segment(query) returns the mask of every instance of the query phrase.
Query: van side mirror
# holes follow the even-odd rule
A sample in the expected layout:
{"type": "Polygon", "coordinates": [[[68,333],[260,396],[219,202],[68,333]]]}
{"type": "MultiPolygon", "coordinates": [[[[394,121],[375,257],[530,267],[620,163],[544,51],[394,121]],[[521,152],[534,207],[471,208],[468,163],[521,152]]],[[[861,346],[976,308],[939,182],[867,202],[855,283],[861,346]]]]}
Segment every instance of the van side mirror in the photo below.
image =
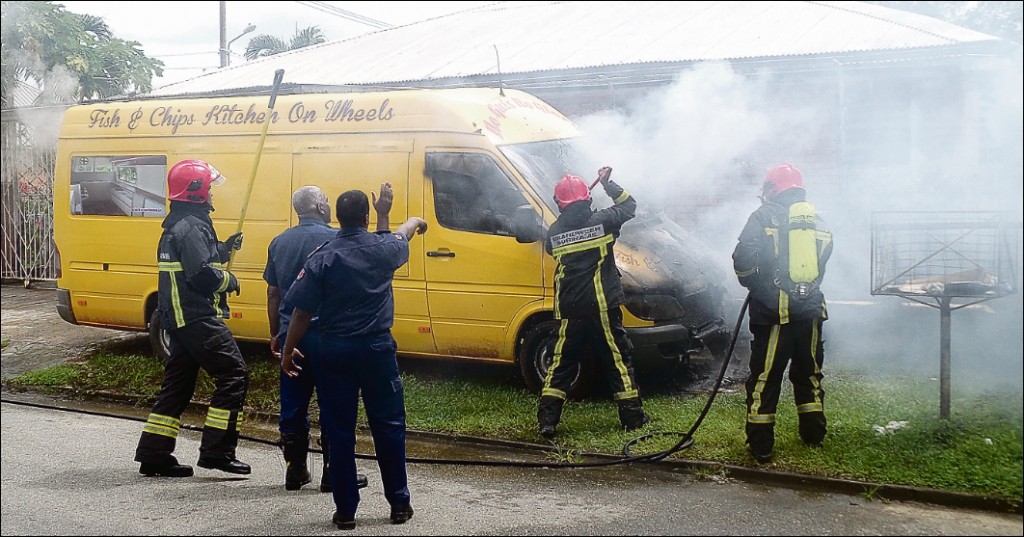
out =
{"type": "Polygon", "coordinates": [[[518,243],[530,243],[539,241],[544,239],[546,232],[539,215],[531,205],[527,204],[516,208],[513,221],[513,232],[518,243]]]}

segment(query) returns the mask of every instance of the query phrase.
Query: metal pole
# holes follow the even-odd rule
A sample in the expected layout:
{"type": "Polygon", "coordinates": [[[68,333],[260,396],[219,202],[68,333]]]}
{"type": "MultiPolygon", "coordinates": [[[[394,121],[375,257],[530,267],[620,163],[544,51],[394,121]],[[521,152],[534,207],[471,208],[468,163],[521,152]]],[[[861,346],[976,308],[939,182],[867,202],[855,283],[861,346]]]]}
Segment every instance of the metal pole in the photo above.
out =
{"type": "Polygon", "coordinates": [[[229,62],[228,55],[228,49],[226,29],[226,0],[220,0],[219,4],[220,20],[219,24],[220,60],[220,67],[227,67],[229,62]]]}
{"type": "Polygon", "coordinates": [[[940,419],[950,419],[951,359],[951,297],[943,297],[939,299],[940,308],[940,419]]]}

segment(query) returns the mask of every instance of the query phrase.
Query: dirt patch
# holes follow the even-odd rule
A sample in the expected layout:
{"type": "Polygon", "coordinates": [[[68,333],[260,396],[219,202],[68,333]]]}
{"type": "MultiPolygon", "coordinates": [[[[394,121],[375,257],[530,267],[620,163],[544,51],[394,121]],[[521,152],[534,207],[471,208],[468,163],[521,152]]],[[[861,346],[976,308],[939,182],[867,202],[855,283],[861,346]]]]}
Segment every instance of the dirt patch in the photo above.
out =
{"type": "Polygon", "coordinates": [[[30,371],[52,367],[69,361],[81,359],[101,348],[111,344],[133,340],[146,341],[147,334],[73,325],[61,319],[56,309],[56,292],[54,288],[40,287],[25,288],[20,285],[3,285],[0,289],[0,337],[5,345],[0,356],[0,375],[4,380],[30,371]]]}

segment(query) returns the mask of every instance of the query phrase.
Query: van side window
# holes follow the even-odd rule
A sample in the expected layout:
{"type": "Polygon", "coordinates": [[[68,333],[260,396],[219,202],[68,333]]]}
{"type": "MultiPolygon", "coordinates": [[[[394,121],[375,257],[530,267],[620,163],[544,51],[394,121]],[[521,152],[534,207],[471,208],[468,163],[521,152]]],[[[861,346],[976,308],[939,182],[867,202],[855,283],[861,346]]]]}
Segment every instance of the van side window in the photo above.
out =
{"type": "Polygon", "coordinates": [[[492,159],[482,154],[460,153],[432,153],[427,155],[426,175],[432,180],[435,212],[439,224],[444,227],[459,230],[513,236],[512,222],[516,208],[528,203],[526,197],[492,159]]]}
{"type": "Polygon", "coordinates": [[[71,214],[144,217],[164,217],[166,212],[166,155],[136,155],[84,156],[71,156],[70,199],[71,214]]]}

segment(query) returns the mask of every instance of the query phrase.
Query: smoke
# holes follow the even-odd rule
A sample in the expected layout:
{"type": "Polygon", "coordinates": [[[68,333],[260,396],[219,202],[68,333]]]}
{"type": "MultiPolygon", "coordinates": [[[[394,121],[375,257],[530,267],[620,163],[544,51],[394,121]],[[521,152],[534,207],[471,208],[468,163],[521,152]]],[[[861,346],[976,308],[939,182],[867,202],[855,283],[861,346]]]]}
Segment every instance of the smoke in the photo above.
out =
{"type": "MultiPolygon", "coordinates": [[[[759,190],[764,170],[801,152],[824,125],[815,126],[816,110],[806,108],[781,110],[767,106],[769,85],[767,79],[748,79],[734,72],[727,63],[707,62],[680,74],[674,83],[637,101],[622,112],[605,112],[579,119],[578,124],[587,135],[578,148],[585,164],[579,164],[579,172],[586,176],[603,164],[614,167],[613,177],[637,198],[641,211],[665,211],[707,245],[720,265],[718,269],[728,276],[723,283],[735,286],[734,293],[741,294],[742,290],[732,277],[731,251],[748,214],[759,205],[759,190]],[[772,154],[771,161],[758,159],[760,154],[772,154]]],[[[599,203],[603,194],[596,188],[595,195],[599,203]]]]}
{"type": "Polygon", "coordinates": [[[12,92],[25,92],[35,96],[31,107],[15,108],[19,122],[25,126],[33,150],[39,153],[48,153],[56,146],[66,105],[75,103],[80,92],[80,82],[77,76],[67,68],[59,64],[48,70],[44,70],[41,61],[37,56],[15,49],[12,53],[22,65],[29,66],[27,72],[39,72],[44,73],[34,86],[31,81],[22,81],[13,88],[12,92]]]}
{"type": "MultiPolygon", "coordinates": [[[[1014,219],[1016,254],[1011,270],[1020,288],[1021,156],[1021,63],[1019,58],[990,64],[959,81],[923,81],[896,91],[879,90],[879,72],[846,72],[842,81],[848,92],[845,108],[829,98],[785,98],[786,82],[771,74],[739,74],[726,63],[704,63],[679,74],[674,83],[633,102],[628,108],[576,118],[586,136],[579,146],[582,157],[576,171],[591,178],[602,165],[614,167],[613,178],[637,198],[640,210],[665,211],[704,244],[722,272],[729,296],[727,319],[735,319],[746,291],[735,282],[730,256],[747,218],[761,204],[757,196],[766,170],[787,161],[802,170],[809,197],[834,235],[835,249],[822,286],[829,303],[830,320],[825,324],[826,363],[882,374],[905,372],[937,378],[939,369],[939,311],[895,296],[871,296],[871,221],[875,211],[1008,211],[1014,219]]],[[[1000,385],[1021,392],[1023,335],[1020,293],[952,313],[953,389],[986,390],[1000,385]]],[[[609,203],[595,189],[596,207],[609,203]]]]}
{"type": "Polygon", "coordinates": [[[33,145],[36,150],[47,150],[55,147],[61,128],[66,105],[75,103],[76,98],[79,93],[80,82],[76,75],[64,66],[56,65],[45,74],[41,92],[36,100],[36,107],[18,111],[18,119],[29,128],[30,136],[33,145]]]}

